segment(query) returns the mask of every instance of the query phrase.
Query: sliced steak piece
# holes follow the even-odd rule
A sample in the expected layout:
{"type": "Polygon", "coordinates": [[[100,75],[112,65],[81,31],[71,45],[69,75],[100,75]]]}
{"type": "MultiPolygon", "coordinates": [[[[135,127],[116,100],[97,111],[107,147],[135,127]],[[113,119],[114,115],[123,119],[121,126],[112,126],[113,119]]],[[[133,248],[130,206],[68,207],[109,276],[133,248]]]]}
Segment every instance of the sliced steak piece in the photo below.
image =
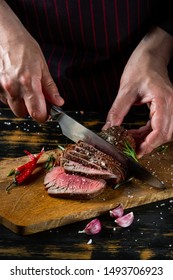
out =
{"type": "Polygon", "coordinates": [[[108,179],[117,178],[116,175],[106,170],[102,169],[98,170],[90,167],[85,166],[77,162],[71,161],[66,161],[63,166],[66,173],[70,173],[85,176],[90,178],[99,179],[108,179]]]}
{"type": "Polygon", "coordinates": [[[89,167],[100,170],[101,169],[103,169],[100,166],[95,163],[91,161],[90,157],[88,157],[87,160],[85,154],[80,153],[75,151],[75,148],[70,145],[70,148],[68,147],[64,150],[62,158],[65,163],[65,159],[74,161],[89,167]]]}
{"type": "Polygon", "coordinates": [[[132,146],[134,150],[136,149],[136,145],[135,141],[133,137],[128,130],[127,130],[121,126],[113,126],[105,130],[100,132],[97,134],[108,142],[114,145],[118,148],[123,151],[124,149],[125,142],[128,142],[132,146]]]}
{"type": "Polygon", "coordinates": [[[44,186],[45,184],[47,189],[49,186],[48,184],[51,182],[52,185],[55,180],[56,180],[57,176],[63,173],[64,173],[64,168],[59,166],[55,167],[45,175],[44,182],[44,186]]]}
{"type": "Polygon", "coordinates": [[[102,193],[106,186],[106,181],[102,179],[92,179],[77,175],[70,174],[64,173],[66,172],[61,172],[63,167],[55,167],[45,176],[46,188],[48,188],[48,194],[52,196],[67,198],[86,199],[94,198],[95,197],[102,193]],[[53,176],[53,180],[51,180],[51,175],[53,176]],[[55,175],[57,171],[57,176],[55,176],[55,175]],[[61,169],[59,173],[59,168],[61,169]],[[49,188],[47,187],[48,184],[49,188]]]}
{"type": "Polygon", "coordinates": [[[116,175],[117,179],[117,182],[119,182],[125,179],[126,175],[126,170],[124,166],[122,166],[122,164],[110,156],[97,149],[91,145],[88,144],[82,141],[78,141],[80,142],[76,143],[76,146],[81,148],[88,153],[88,161],[98,165],[99,166],[103,169],[107,170],[112,173],[116,175]]]}

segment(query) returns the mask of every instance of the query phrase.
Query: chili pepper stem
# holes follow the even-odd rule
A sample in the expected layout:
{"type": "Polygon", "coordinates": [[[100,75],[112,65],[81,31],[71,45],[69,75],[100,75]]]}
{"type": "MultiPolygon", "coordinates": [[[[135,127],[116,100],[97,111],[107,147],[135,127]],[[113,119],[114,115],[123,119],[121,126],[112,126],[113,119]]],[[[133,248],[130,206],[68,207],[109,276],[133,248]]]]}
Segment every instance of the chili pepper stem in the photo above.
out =
{"type": "Polygon", "coordinates": [[[16,183],[17,182],[13,181],[6,187],[6,192],[9,193],[9,192],[14,186],[15,185],[16,187],[16,183]]]}

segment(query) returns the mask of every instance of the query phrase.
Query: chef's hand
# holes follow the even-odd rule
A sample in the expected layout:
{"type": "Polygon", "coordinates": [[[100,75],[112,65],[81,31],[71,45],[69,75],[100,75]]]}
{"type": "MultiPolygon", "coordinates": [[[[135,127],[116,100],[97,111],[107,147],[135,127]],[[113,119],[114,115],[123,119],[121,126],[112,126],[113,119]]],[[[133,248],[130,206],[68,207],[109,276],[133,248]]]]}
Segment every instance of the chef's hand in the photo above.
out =
{"type": "Polygon", "coordinates": [[[60,96],[57,88],[51,76],[47,65],[41,50],[39,46],[32,36],[27,31],[13,12],[4,1],[0,1],[0,76],[0,99],[3,103],[8,104],[11,109],[16,116],[23,117],[29,114],[31,117],[39,122],[44,122],[48,117],[46,102],[47,101],[59,106],[63,105],[64,101],[60,96]]]}
{"type": "Polygon", "coordinates": [[[155,148],[171,139],[173,131],[173,87],[168,76],[167,66],[172,54],[173,46],[173,37],[161,29],[157,27],[144,37],[144,38],[133,52],[125,68],[121,78],[119,92],[108,114],[106,122],[103,128],[104,129],[114,125],[121,125],[124,118],[130,109],[131,106],[135,104],[148,104],[150,111],[150,119],[146,125],[136,130],[131,131],[133,135],[136,139],[140,139],[141,144],[139,146],[138,157],[142,157],[143,155],[151,152],[155,148]]]}

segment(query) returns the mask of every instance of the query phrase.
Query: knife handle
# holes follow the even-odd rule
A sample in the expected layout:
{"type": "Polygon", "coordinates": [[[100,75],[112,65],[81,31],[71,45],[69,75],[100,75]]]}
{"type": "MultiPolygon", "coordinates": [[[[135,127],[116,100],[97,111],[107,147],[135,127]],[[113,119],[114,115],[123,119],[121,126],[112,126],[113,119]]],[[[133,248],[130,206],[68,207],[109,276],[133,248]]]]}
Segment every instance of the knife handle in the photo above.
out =
{"type": "Polygon", "coordinates": [[[56,119],[59,115],[63,113],[63,111],[60,107],[53,105],[51,105],[50,114],[52,118],[52,119],[56,119]]]}

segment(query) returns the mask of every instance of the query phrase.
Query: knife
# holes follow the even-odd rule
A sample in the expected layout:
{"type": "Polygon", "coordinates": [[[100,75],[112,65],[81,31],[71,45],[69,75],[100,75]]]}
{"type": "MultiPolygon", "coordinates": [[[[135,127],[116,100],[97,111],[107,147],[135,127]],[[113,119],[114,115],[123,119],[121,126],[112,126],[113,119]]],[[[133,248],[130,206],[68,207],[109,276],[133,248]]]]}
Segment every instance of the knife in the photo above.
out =
{"type": "Polygon", "coordinates": [[[143,182],[160,189],[165,189],[164,183],[157,178],[153,175],[145,168],[140,164],[131,158],[126,155],[115,146],[109,143],[98,135],[78,122],[68,115],[58,106],[52,105],[50,111],[51,118],[54,120],[57,120],[61,128],[63,135],[70,139],[75,143],[81,140],[93,146],[103,152],[111,156],[128,168],[130,174],[135,178],[143,182]]]}

